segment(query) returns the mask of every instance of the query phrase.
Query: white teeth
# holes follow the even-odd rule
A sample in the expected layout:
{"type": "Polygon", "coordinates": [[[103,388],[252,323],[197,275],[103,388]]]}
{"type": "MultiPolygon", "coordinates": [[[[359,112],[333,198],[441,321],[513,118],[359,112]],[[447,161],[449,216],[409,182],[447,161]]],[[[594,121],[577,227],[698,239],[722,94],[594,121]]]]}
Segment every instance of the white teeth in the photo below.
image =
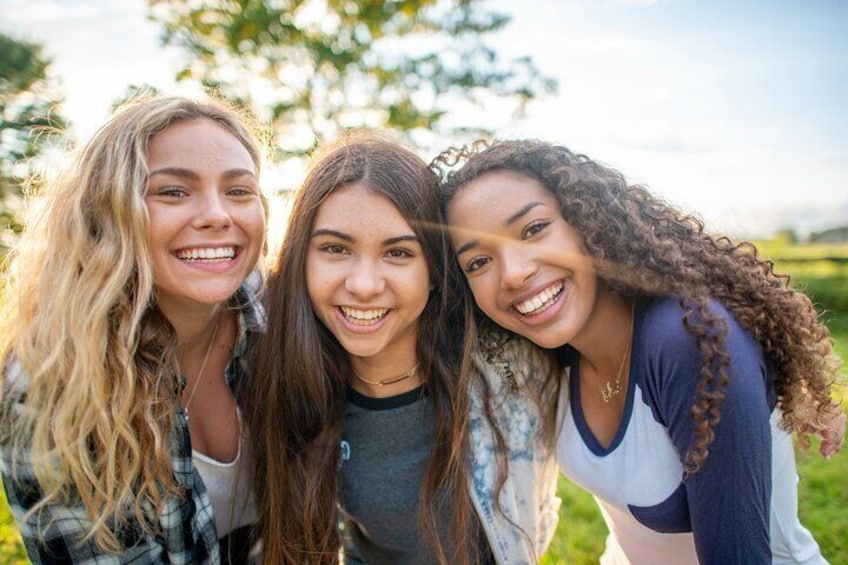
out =
{"type": "Polygon", "coordinates": [[[389,312],[389,308],[381,308],[364,310],[362,309],[356,309],[342,305],[340,308],[345,317],[352,322],[362,325],[370,325],[375,323],[384,317],[389,312]]]}
{"type": "Polygon", "coordinates": [[[544,290],[537,295],[519,304],[516,304],[514,307],[518,312],[524,315],[529,315],[537,313],[547,308],[559,295],[563,289],[563,282],[557,282],[544,290]]]}
{"type": "Polygon", "coordinates": [[[235,257],[235,248],[231,246],[225,247],[196,248],[181,250],[175,254],[179,259],[189,261],[200,261],[198,260],[217,262],[215,261],[230,260],[235,257]]]}

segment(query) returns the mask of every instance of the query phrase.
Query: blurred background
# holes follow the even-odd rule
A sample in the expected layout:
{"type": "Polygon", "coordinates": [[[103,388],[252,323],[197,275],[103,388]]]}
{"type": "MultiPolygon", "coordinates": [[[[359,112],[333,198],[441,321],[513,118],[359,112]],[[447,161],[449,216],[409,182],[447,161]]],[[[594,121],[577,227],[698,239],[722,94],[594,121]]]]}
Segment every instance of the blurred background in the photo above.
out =
{"type": "MultiPolygon", "coordinates": [[[[389,128],[428,160],[449,146],[484,137],[532,137],[560,143],[620,170],[630,181],[643,183],[668,201],[701,216],[712,230],[751,240],[821,306],[842,356],[848,353],[848,80],[848,2],[833,0],[349,0],[0,0],[0,256],[14,241],[26,203],[21,191],[24,175],[92,136],[117,104],[142,88],[197,97],[211,88],[249,109],[268,131],[269,164],[263,172],[264,189],[276,197],[271,226],[271,243],[280,237],[286,221],[286,194],[298,186],[312,150],[351,127],[389,128]]],[[[848,563],[845,508],[848,503],[848,457],[844,452],[826,464],[813,454],[801,461],[802,518],[815,533],[832,563],[848,563]]],[[[591,499],[564,482],[561,532],[546,563],[595,563],[606,533],[591,499]]],[[[4,503],[0,500],[0,564],[24,559],[4,503]]]]}

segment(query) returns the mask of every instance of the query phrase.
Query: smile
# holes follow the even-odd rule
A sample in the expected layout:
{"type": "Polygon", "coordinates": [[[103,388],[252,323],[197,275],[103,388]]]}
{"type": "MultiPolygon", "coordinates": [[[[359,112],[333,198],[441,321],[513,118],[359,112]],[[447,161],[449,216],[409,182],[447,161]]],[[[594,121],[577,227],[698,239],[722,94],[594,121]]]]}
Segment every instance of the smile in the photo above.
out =
{"type": "Polygon", "coordinates": [[[228,245],[223,247],[203,247],[178,250],[173,254],[181,260],[192,262],[200,261],[207,262],[219,262],[228,261],[234,259],[236,252],[236,248],[228,245]]]}
{"type": "Polygon", "coordinates": [[[521,303],[514,305],[514,308],[521,314],[527,316],[536,315],[548,309],[561,294],[564,287],[562,281],[558,281],[547,288],[535,296],[521,303]]]}
{"type": "Polygon", "coordinates": [[[340,306],[340,309],[346,320],[347,320],[356,325],[367,326],[375,324],[381,320],[388,314],[389,310],[388,308],[361,309],[352,308],[347,306],[340,306]]]}

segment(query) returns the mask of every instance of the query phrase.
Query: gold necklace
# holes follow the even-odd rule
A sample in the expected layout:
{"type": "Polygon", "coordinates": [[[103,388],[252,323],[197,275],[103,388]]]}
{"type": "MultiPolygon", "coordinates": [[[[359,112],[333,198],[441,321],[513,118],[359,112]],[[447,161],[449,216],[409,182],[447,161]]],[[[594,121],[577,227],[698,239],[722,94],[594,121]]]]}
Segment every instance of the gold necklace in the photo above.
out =
{"type": "Polygon", "coordinates": [[[397,377],[376,381],[367,379],[361,376],[359,373],[352,369],[353,374],[360,380],[365,383],[374,386],[385,386],[397,383],[413,376],[421,363],[416,363],[409,371],[397,377]]]}
{"type": "Polygon", "coordinates": [[[223,315],[221,314],[216,322],[210,341],[203,358],[202,363],[198,372],[193,386],[188,399],[184,405],[184,409],[186,413],[186,422],[189,422],[189,408],[199,384],[202,379],[204,371],[214,344],[215,340],[223,315]]]}
{"type": "Polygon", "coordinates": [[[605,386],[599,389],[604,403],[608,403],[616,396],[622,392],[621,378],[625,364],[631,349],[633,338],[633,327],[635,315],[635,301],[631,308],[631,319],[628,344],[622,356],[619,368],[615,380],[614,386],[607,379],[605,386]]]}

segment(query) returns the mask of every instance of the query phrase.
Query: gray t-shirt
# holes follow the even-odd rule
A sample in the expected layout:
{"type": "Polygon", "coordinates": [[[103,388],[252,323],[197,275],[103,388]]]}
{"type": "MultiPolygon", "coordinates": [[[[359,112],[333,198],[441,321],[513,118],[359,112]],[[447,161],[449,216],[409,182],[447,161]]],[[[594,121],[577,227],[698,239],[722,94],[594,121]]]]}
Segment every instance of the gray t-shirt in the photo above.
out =
{"type": "MultiPolygon", "coordinates": [[[[346,563],[390,564],[395,565],[436,563],[435,557],[419,533],[418,513],[420,489],[435,432],[434,409],[422,386],[401,395],[379,399],[369,398],[348,388],[348,402],[345,411],[342,450],[342,523],[346,563]]],[[[443,527],[439,537],[444,543],[449,539],[448,532],[451,515],[447,504],[439,504],[438,518],[443,527]]]]}

